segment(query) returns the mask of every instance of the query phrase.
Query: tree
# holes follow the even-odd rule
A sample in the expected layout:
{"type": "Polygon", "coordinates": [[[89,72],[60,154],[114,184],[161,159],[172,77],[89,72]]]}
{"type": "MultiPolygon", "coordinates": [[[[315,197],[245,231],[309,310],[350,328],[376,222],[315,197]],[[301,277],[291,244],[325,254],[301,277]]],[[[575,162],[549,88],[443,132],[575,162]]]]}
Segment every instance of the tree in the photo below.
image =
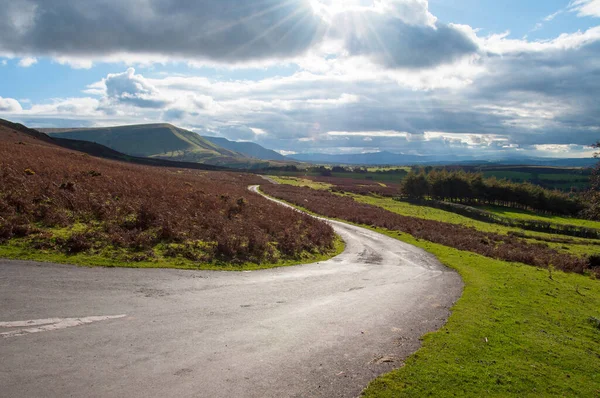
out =
{"type": "MultiPolygon", "coordinates": [[[[600,162],[596,164],[596,165],[593,171],[591,179],[591,189],[585,196],[588,203],[588,207],[584,213],[588,218],[596,220],[600,220],[600,162]]],[[[600,149],[600,140],[597,142],[591,146],[596,149],[600,149]]],[[[600,158],[600,151],[594,154],[594,158],[600,158]]]]}
{"type": "Polygon", "coordinates": [[[411,171],[403,180],[401,189],[403,194],[412,199],[422,199],[429,194],[429,186],[426,175],[422,172],[418,174],[411,171]]]}
{"type": "MultiPolygon", "coordinates": [[[[591,181],[592,183],[592,190],[597,192],[600,191],[600,162],[598,163],[597,163],[593,173],[591,181]]],[[[600,149],[600,141],[597,142],[591,146],[596,149],[600,149]]],[[[598,159],[600,158],[600,152],[596,152],[593,156],[598,159]]]]}

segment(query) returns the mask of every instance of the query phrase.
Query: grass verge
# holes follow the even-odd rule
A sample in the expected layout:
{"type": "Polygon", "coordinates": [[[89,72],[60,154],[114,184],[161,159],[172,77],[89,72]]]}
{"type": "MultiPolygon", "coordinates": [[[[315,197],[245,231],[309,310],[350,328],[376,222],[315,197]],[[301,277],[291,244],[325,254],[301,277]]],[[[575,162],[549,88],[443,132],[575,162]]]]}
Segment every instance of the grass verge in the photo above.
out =
{"type": "Polygon", "coordinates": [[[71,255],[48,250],[37,250],[30,247],[24,239],[14,239],[0,246],[0,258],[45,262],[83,266],[90,266],[136,268],[163,268],[197,270],[230,271],[239,271],[258,270],[314,263],[328,260],[342,253],[345,248],[345,242],[337,235],[333,250],[325,253],[317,254],[305,253],[295,259],[276,262],[259,264],[253,263],[234,264],[223,262],[213,262],[207,263],[192,261],[182,257],[170,257],[162,256],[159,249],[155,247],[155,257],[149,260],[138,261],[128,258],[126,251],[109,248],[97,253],[79,253],[71,255]]]}
{"type": "Polygon", "coordinates": [[[600,287],[597,281],[585,276],[548,271],[520,264],[494,260],[478,255],[415,239],[409,235],[377,229],[378,231],[421,248],[437,256],[443,264],[458,271],[465,282],[464,294],[453,308],[449,322],[439,331],[426,335],[423,339],[423,347],[406,361],[405,366],[373,381],[364,392],[364,397],[483,396],[583,396],[600,397],[600,329],[591,321],[600,317],[600,287]]]}

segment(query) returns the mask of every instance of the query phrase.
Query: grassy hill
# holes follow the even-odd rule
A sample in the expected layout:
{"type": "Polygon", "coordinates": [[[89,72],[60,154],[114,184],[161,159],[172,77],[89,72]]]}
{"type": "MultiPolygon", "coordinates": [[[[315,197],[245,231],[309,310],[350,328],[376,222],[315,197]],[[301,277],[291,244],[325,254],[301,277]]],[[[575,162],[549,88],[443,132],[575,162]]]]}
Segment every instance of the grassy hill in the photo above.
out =
{"type": "Polygon", "coordinates": [[[77,129],[53,130],[46,130],[52,137],[72,139],[94,142],[131,156],[157,158],[170,160],[201,163],[220,166],[242,168],[255,168],[267,165],[269,163],[248,157],[242,154],[219,146],[193,132],[167,124],[148,124],[116,127],[77,129]]]}
{"type": "Polygon", "coordinates": [[[273,150],[267,149],[253,142],[241,142],[231,141],[225,138],[217,137],[202,137],[205,139],[220,147],[234,151],[245,155],[251,157],[264,160],[286,161],[286,157],[273,150]]]}
{"type": "Polygon", "coordinates": [[[225,170],[229,168],[198,163],[174,161],[156,158],[138,157],[124,154],[108,147],[94,142],[66,138],[52,137],[35,129],[31,129],[23,125],[0,119],[0,133],[17,138],[22,142],[28,142],[40,145],[47,144],[85,153],[89,155],[101,158],[151,166],[197,169],[200,170],[225,170]]]}

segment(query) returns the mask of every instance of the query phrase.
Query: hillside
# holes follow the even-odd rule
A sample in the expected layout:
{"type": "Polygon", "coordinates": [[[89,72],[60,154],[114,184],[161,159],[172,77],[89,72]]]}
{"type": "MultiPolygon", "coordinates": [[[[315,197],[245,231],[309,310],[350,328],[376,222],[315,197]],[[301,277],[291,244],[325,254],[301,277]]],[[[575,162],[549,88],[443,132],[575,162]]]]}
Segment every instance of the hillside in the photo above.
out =
{"type": "Polygon", "coordinates": [[[254,168],[266,165],[266,163],[247,157],[242,154],[219,146],[205,139],[196,133],[167,124],[149,124],[145,125],[120,126],[116,127],[59,130],[55,129],[43,130],[48,132],[51,137],[81,140],[102,144],[112,149],[132,156],[200,163],[219,166],[239,168],[254,168]]]}
{"type": "Polygon", "coordinates": [[[0,119],[0,133],[5,134],[4,139],[11,136],[16,139],[17,138],[22,142],[28,142],[40,145],[46,144],[56,146],[81,152],[97,157],[150,166],[197,169],[204,170],[223,170],[228,168],[197,163],[173,161],[155,158],[140,157],[130,156],[94,142],[64,138],[51,137],[44,133],[34,129],[29,128],[23,125],[0,119]]]}
{"type": "Polygon", "coordinates": [[[0,125],[0,246],[0,258],[19,258],[94,265],[226,269],[263,268],[322,259],[339,249],[333,230],[326,224],[263,199],[247,190],[248,185],[260,183],[262,179],[250,174],[151,167],[100,158],[56,145],[55,140],[42,133],[2,121],[0,125]]]}
{"type": "Polygon", "coordinates": [[[286,157],[272,150],[265,148],[258,144],[251,142],[239,142],[231,141],[225,138],[204,136],[203,138],[223,148],[237,152],[247,156],[263,160],[285,161],[286,157]]]}

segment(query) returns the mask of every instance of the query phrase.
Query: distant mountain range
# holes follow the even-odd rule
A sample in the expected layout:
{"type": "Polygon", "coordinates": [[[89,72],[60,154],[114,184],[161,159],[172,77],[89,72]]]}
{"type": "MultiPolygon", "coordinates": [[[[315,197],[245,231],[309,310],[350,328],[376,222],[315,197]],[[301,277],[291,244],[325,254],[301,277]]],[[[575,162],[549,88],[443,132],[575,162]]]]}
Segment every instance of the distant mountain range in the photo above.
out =
{"type": "Polygon", "coordinates": [[[304,162],[322,164],[370,165],[440,165],[459,164],[463,165],[476,164],[530,165],[565,167],[588,167],[596,164],[598,160],[593,158],[545,158],[523,157],[501,157],[493,159],[483,159],[474,157],[464,156],[442,157],[444,156],[424,156],[397,154],[384,151],[382,152],[355,154],[329,155],[330,154],[298,154],[287,156],[288,159],[304,162]]]}
{"type": "Polygon", "coordinates": [[[302,162],[318,164],[365,165],[448,165],[452,164],[471,165],[532,165],[566,167],[590,167],[598,161],[592,158],[567,158],[499,157],[490,159],[472,156],[425,156],[398,154],[385,151],[373,153],[335,155],[310,153],[285,156],[252,142],[235,142],[219,137],[203,137],[196,133],[168,124],[148,124],[100,128],[50,129],[39,129],[55,138],[85,141],[102,145],[119,153],[135,157],[194,163],[242,169],[257,169],[273,166],[280,166],[302,162]]]}
{"type": "Polygon", "coordinates": [[[137,125],[101,128],[40,129],[53,137],[81,140],[100,144],[122,153],[133,156],[189,162],[236,168],[259,168],[273,165],[269,161],[287,161],[285,157],[254,143],[233,142],[223,138],[211,137],[203,137],[196,133],[168,124],[148,124],[146,125],[137,125]]]}

